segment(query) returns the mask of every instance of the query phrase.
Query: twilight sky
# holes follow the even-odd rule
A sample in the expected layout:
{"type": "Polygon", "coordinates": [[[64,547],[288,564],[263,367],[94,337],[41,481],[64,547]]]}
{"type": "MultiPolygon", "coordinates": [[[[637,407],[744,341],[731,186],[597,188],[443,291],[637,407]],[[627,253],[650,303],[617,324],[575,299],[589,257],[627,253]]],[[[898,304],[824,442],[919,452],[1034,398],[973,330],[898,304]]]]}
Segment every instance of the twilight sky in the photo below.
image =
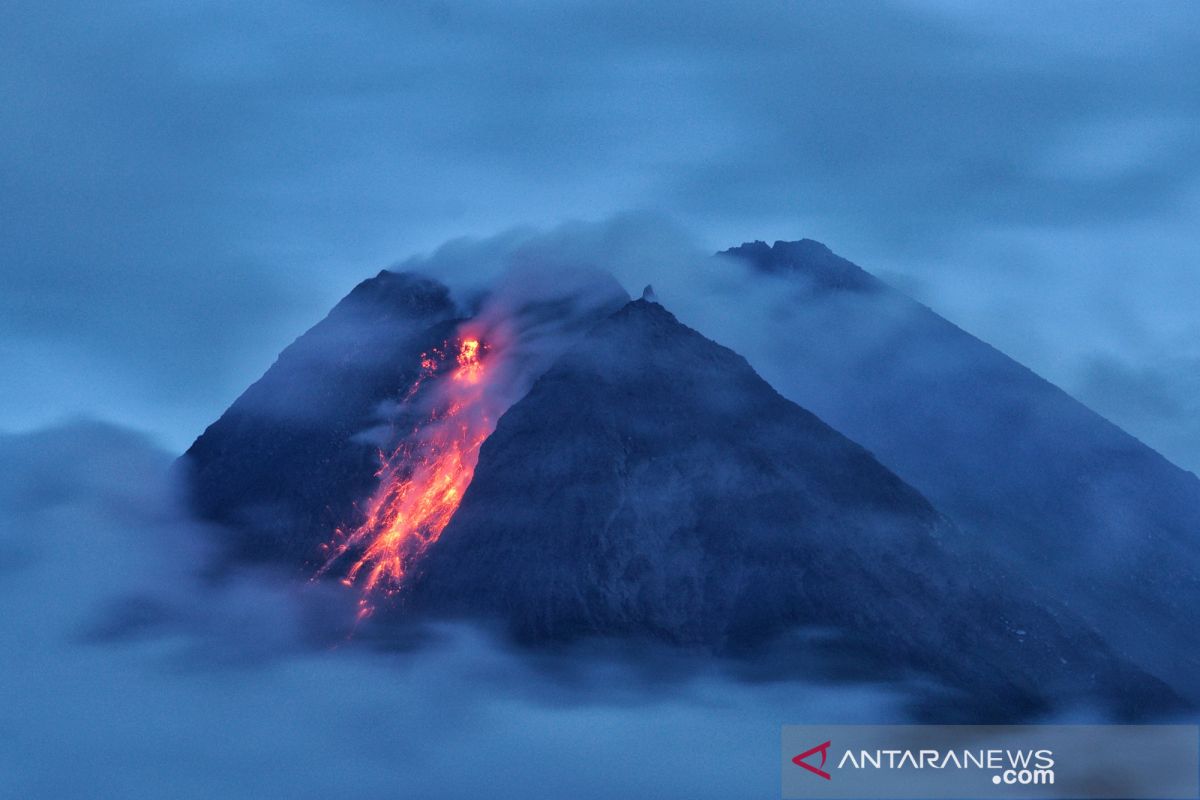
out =
{"type": "Polygon", "coordinates": [[[0,430],[19,431],[81,414],[145,429],[165,446],[180,450],[271,362],[275,354],[364,276],[451,238],[640,211],[663,215],[711,251],[750,239],[817,238],[1034,368],[1190,469],[1200,470],[1200,7],[1192,2],[1003,4],[988,12],[969,2],[823,3],[346,2],[47,3],[8,0],[0,14],[0,430]]]}

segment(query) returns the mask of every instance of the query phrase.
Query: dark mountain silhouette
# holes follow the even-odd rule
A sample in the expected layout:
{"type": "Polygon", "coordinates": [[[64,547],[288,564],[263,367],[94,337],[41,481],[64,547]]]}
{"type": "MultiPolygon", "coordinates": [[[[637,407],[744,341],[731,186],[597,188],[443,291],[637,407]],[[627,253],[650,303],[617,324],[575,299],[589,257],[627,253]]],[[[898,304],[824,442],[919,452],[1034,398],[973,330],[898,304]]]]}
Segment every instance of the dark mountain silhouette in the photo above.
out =
{"type": "Polygon", "coordinates": [[[970,534],[966,542],[976,555],[993,559],[995,571],[1037,595],[1067,604],[1132,660],[1200,698],[1200,630],[1191,622],[1200,603],[1200,481],[1015,361],[813,241],[796,242],[749,243],[726,252],[766,274],[791,276],[796,293],[788,321],[775,332],[787,340],[791,369],[776,378],[782,391],[870,450],[970,534]]]}

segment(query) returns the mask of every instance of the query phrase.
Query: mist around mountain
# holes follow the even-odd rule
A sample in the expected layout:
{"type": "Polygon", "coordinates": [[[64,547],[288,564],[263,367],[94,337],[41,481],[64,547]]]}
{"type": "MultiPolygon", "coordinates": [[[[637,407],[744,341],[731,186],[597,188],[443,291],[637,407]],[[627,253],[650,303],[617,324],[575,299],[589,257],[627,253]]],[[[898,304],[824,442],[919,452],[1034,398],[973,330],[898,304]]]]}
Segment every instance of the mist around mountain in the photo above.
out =
{"type": "Polygon", "coordinates": [[[218,578],[206,573],[214,541],[178,501],[168,468],[175,457],[141,432],[93,421],[79,421],[31,433],[0,433],[0,639],[5,644],[0,680],[5,689],[0,724],[0,794],[7,798],[96,798],[100,800],[288,797],[609,798],[615,792],[627,797],[760,798],[777,790],[778,773],[763,766],[778,749],[779,719],[820,719],[854,724],[903,719],[907,698],[901,687],[744,681],[707,662],[683,674],[663,655],[624,664],[594,658],[530,658],[472,625],[434,626],[417,647],[369,647],[340,637],[313,637],[338,614],[354,611],[337,582],[314,584],[261,567],[227,568],[218,578]]]}

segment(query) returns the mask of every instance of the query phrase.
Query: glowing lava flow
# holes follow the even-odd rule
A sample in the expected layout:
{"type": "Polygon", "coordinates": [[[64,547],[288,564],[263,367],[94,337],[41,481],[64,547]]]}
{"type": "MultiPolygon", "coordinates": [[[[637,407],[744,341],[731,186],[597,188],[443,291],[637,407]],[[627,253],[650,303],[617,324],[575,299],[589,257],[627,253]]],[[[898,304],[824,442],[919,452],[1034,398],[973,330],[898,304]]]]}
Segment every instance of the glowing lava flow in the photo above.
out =
{"type": "Polygon", "coordinates": [[[389,454],[381,452],[381,466],[376,474],[380,482],[367,506],[364,521],[350,532],[341,531],[319,576],[350,550],[361,553],[342,581],[349,587],[362,579],[359,618],[369,615],[374,608],[370,596],[377,591],[390,595],[399,589],[413,564],[436,541],[459,506],[463,494],[472,479],[480,446],[493,430],[498,409],[490,408],[495,402],[488,394],[487,372],[483,359],[485,347],[478,338],[465,337],[457,343],[456,363],[449,375],[437,375],[446,351],[422,355],[422,374],[404,397],[411,400],[423,382],[434,376],[435,409],[389,454]]]}

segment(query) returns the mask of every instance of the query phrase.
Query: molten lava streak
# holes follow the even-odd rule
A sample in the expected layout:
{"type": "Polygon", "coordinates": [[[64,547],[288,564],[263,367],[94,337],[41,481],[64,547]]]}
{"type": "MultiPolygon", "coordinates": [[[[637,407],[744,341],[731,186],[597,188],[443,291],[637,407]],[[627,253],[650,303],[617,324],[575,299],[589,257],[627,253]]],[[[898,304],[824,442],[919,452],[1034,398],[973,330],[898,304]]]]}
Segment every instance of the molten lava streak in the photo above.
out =
{"type": "Polygon", "coordinates": [[[350,532],[341,529],[319,576],[350,551],[360,554],[342,581],[349,587],[361,581],[363,593],[359,601],[359,619],[369,615],[374,608],[370,598],[376,592],[391,594],[399,589],[413,565],[438,538],[457,509],[475,470],[480,446],[493,430],[498,411],[488,393],[488,375],[483,358],[486,348],[477,337],[465,337],[457,342],[456,360],[450,374],[440,374],[451,347],[422,355],[422,373],[404,398],[411,399],[426,379],[437,378],[433,386],[434,408],[390,454],[380,452],[381,466],[376,475],[380,481],[365,510],[365,520],[350,532]]]}

